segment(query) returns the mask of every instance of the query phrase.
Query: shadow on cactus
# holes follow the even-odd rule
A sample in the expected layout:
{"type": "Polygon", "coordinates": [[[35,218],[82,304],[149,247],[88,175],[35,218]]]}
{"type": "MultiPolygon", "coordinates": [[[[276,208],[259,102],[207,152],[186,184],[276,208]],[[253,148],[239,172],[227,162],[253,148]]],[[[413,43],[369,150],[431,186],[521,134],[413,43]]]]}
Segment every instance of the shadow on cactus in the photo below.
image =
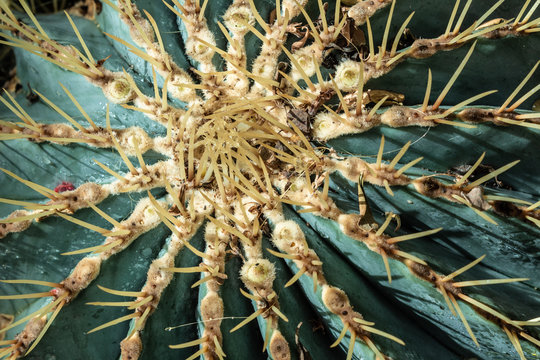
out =
{"type": "Polygon", "coordinates": [[[539,189],[538,114],[540,19],[534,16],[540,1],[467,1],[444,5],[436,1],[413,1],[201,0],[120,0],[84,1],[64,13],[35,16],[25,0],[16,6],[0,0],[3,42],[16,50],[17,70],[1,99],[4,109],[0,124],[1,214],[0,358],[61,359],[150,359],[194,358],[353,359],[484,359],[537,358],[539,350],[539,189]]]}

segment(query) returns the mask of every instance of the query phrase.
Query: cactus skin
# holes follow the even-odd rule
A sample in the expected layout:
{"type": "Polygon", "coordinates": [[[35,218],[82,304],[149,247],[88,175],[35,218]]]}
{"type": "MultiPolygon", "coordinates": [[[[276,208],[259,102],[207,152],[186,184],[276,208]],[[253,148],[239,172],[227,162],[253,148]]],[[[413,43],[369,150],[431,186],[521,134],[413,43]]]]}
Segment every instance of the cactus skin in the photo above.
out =
{"type": "MultiPolygon", "coordinates": [[[[45,187],[58,211],[30,224],[23,221],[5,224],[0,241],[2,280],[24,279],[55,282],[51,287],[11,281],[0,285],[1,328],[15,315],[15,321],[57,300],[45,313],[55,320],[26,359],[187,358],[194,354],[208,359],[229,358],[361,358],[426,359],[436,358],[533,359],[538,352],[538,320],[522,323],[538,317],[539,209],[531,205],[539,198],[538,115],[533,113],[517,126],[515,114],[529,114],[537,93],[526,99],[515,112],[503,112],[470,129],[458,126],[478,119],[479,110],[470,104],[441,118],[458,124],[438,124],[431,119],[415,120],[413,106],[423,103],[428,66],[433,75],[431,105],[473,45],[473,38],[427,57],[419,50],[394,67],[364,51],[365,102],[356,114],[359,64],[329,58],[343,51],[335,48],[321,67],[325,81],[321,92],[316,72],[310,75],[313,86],[293,64],[280,76],[263,61],[290,60],[273,42],[262,44],[272,56],[258,57],[262,42],[248,30],[245,56],[238,56],[225,80],[198,77],[227,67],[227,61],[207,52],[213,42],[233,56],[218,22],[226,26],[235,42],[244,39],[242,18],[265,34],[248,1],[209,1],[201,18],[194,3],[185,0],[182,20],[161,2],[138,0],[131,16],[118,14],[108,2],[100,3],[92,20],[71,16],[94,59],[92,65],[54,64],[18,48],[16,73],[24,89],[13,95],[29,116],[2,108],[2,120],[14,124],[30,117],[43,126],[39,133],[29,127],[1,124],[1,217],[29,205],[10,200],[45,203],[46,198],[15,179],[11,174],[45,187]],[[213,146],[220,156],[228,157],[235,149],[217,150],[220,137],[209,130],[201,131],[213,141],[193,150],[196,160],[190,175],[191,130],[217,129],[235,141],[247,124],[222,129],[225,123],[212,120],[236,95],[247,92],[257,107],[229,111],[228,125],[239,118],[271,136],[270,121],[282,121],[284,141],[259,137],[259,142],[284,150],[271,154],[258,144],[245,142],[246,161],[231,157],[226,167],[238,169],[236,195],[221,196],[230,181],[222,157],[204,159],[204,149],[213,146]],[[476,173],[460,186],[452,184],[485,152],[483,172],[522,160],[489,184],[474,184],[476,173]],[[336,92],[329,73],[346,98],[348,112],[338,107],[338,95],[320,100],[340,115],[342,124],[334,128],[335,117],[307,93],[336,92]],[[90,130],[79,131],[42,98],[32,101],[25,83],[90,130]],[[397,169],[423,155],[423,159],[402,174],[386,166],[409,140],[411,148],[398,160],[397,169]],[[519,278],[523,281],[490,286],[465,286],[464,280],[519,278]],[[401,99],[388,91],[405,94],[404,106],[386,102],[376,114],[367,115],[379,98],[401,99]],[[90,330],[129,313],[135,318],[96,332],[90,330]],[[447,281],[443,278],[485,254],[481,263],[447,281]],[[160,96],[168,73],[168,106],[154,95],[153,83],[157,82],[160,96]],[[104,243],[109,244],[96,254],[61,255],[104,243]],[[220,184],[209,170],[197,171],[213,161],[220,164],[220,184]],[[138,300],[136,308],[104,306],[103,302],[124,302],[138,300]],[[66,180],[77,188],[55,195],[52,190],[66,180]],[[97,232],[68,220],[67,215],[101,227],[97,232]],[[46,292],[48,296],[9,300],[10,295],[46,292]],[[163,54],[148,14],[156,21],[167,56],[163,54]],[[382,166],[375,165],[382,134],[385,139],[382,166]],[[259,311],[257,319],[231,333],[244,318],[259,311]],[[312,111],[313,129],[304,129],[302,118],[312,111]],[[426,231],[425,237],[404,242],[401,236],[426,231]],[[206,86],[195,91],[170,85],[190,83],[206,86]],[[89,123],[68,95],[76,99],[97,127],[89,123]],[[471,338],[457,310],[462,311],[479,345],[471,338]],[[528,202],[513,205],[492,196],[504,196],[528,202]],[[94,159],[130,181],[119,180],[96,163],[94,159]],[[59,145],[60,137],[89,142],[59,145]],[[314,152],[302,141],[302,129],[318,152],[314,152]],[[478,310],[482,303],[497,311],[494,316],[478,310]],[[346,323],[349,329],[345,337],[331,348],[346,323]],[[119,154],[119,147],[129,154],[133,170],[119,154]],[[309,194],[305,172],[310,173],[315,190],[309,194]],[[289,285],[301,266],[310,270],[289,285]],[[249,81],[243,68],[263,76],[249,81]],[[330,117],[328,134],[318,126],[330,117]],[[116,296],[103,288],[132,292],[116,296]],[[89,201],[114,219],[89,207],[89,201]],[[144,153],[144,165],[138,163],[138,152],[144,153]],[[295,93],[292,81],[305,91],[295,93]],[[106,129],[108,116],[114,136],[106,129]],[[175,346],[200,339],[191,346],[175,346]],[[245,9],[233,16],[235,6],[245,9]],[[131,51],[116,37],[132,45],[131,51]],[[158,73],[154,80],[152,62],[158,73]]],[[[539,60],[540,39],[535,31],[502,37],[501,28],[478,38],[472,55],[442,104],[447,108],[491,88],[500,90],[478,101],[493,113],[539,60]]],[[[349,15],[368,39],[365,18],[369,17],[377,45],[381,43],[391,7],[393,12],[387,50],[414,3],[403,0],[374,2],[382,7],[363,14],[355,1],[341,2],[352,10],[340,14],[340,20],[349,15]]],[[[408,26],[414,35],[427,39],[442,35],[453,6],[427,1],[414,5],[416,12],[408,26]]],[[[41,315],[8,331],[0,346],[0,357],[18,358],[31,346],[20,334],[36,339],[48,320],[41,315]]],[[[88,58],[64,13],[37,17],[48,36],[62,46],[73,44],[88,58]]],[[[309,1],[305,9],[318,28],[321,39],[293,45],[293,55],[314,49],[316,61],[323,61],[316,41],[328,42],[318,1],[309,1]]],[[[524,1],[506,0],[483,23],[495,18],[516,19],[524,1]]],[[[462,33],[494,3],[473,1],[461,28],[462,33]]],[[[277,4],[272,1],[254,1],[264,22],[277,4]]],[[[540,82],[537,70],[508,107],[540,82]]],[[[307,22],[294,1],[281,0],[282,5],[299,15],[294,21],[307,22]]],[[[334,3],[327,8],[327,25],[334,25],[334,3]]],[[[126,12],[130,5],[122,1],[111,4],[126,12]]],[[[86,1],[89,18],[95,2],[86,1]]],[[[31,18],[17,15],[23,23],[32,24],[31,18]]],[[[311,69],[309,61],[301,64],[306,73],[311,69]]]]}

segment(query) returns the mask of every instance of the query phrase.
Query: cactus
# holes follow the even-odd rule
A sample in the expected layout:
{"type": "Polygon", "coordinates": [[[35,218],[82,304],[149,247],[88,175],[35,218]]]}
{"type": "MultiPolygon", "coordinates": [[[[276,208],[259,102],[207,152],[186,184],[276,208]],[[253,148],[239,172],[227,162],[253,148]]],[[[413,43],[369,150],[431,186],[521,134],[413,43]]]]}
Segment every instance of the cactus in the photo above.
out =
{"type": "Polygon", "coordinates": [[[0,358],[59,359],[245,359],[249,358],[296,359],[534,359],[539,353],[539,187],[538,110],[540,29],[539,0],[473,1],[342,0],[326,2],[319,0],[84,0],[62,13],[34,15],[31,3],[1,1],[2,44],[14,47],[17,73],[5,86],[0,125],[0,259],[0,358]]]}

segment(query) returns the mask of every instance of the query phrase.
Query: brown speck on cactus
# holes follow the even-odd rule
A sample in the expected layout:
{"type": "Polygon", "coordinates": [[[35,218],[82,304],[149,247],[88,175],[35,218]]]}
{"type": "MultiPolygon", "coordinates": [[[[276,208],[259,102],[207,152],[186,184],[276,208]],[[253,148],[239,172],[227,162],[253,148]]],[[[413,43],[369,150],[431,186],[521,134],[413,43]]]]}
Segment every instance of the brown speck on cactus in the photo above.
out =
{"type": "Polygon", "coordinates": [[[84,0],[75,4],[53,0],[50,8],[38,1],[0,1],[1,45],[12,48],[16,59],[7,58],[0,114],[0,359],[297,359],[534,359],[539,352],[540,170],[538,94],[539,90],[540,0],[441,1],[381,0],[84,0]]]}

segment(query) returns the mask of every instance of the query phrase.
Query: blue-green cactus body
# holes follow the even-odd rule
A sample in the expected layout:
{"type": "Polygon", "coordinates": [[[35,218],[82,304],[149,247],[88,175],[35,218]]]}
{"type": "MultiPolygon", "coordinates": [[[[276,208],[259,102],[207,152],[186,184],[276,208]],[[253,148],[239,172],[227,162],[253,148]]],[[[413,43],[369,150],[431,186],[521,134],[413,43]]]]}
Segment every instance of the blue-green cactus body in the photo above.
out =
{"type": "MultiPolygon", "coordinates": [[[[373,332],[368,337],[383,354],[393,359],[519,359],[519,347],[527,360],[538,357],[538,328],[522,325],[527,320],[537,327],[540,304],[538,207],[522,211],[530,217],[502,216],[489,209],[472,208],[456,201],[421,195],[411,181],[402,187],[391,183],[392,194],[368,179],[362,188],[374,220],[369,231],[374,234],[390,212],[399,216],[400,225],[393,221],[384,232],[389,238],[443,227],[441,232],[399,244],[399,249],[426,261],[430,268],[443,277],[486,254],[482,262],[456,278],[455,282],[483,279],[528,278],[524,281],[490,286],[463,287],[463,292],[520,324],[482,316],[477,307],[459,299],[459,306],[480,346],[476,346],[459,315],[452,315],[439,288],[414,274],[404,257],[388,256],[391,284],[380,252],[346,233],[344,225],[323,211],[302,212],[303,207],[276,201],[274,207],[299,225],[309,246],[321,260],[325,284],[345,291],[352,307],[372,326],[403,341],[405,345],[373,332]],[[520,337],[518,347],[510,340],[505,328],[520,337]],[[476,213],[481,210],[498,224],[492,224],[476,213]]],[[[383,135],[385,139],[383,158],[388,163],[409,140],[410,148],[399,161],[398,168],[421,156],[423,160],[405,172],[412,180],[431,175],[451,187],[458,166],[471,165],[486,151],[483,162],[493,170],[519,159],[520,163],[497,177],[498,184],[483,187],[483,194],[524,200],[524,208],[539,201],[540,154],[538,143],[538,116],[527,118],[529,126],[483,123],[470,128],[449,125],[393,127],[382,124],[368,131],[322,141],[308,131],[310,145],[321,150],[310,180],[323,176],[313,192],[322,197],[326,171],[328,196],[342,215],[359,213],[358,185],[328,164],[353,156],[374,164],[383,135]]],[[[288,344],[291,359],[377,359],[377,355],[359,335],[352,346],[350,331],[332,348],[344,325],[343,318],[329,310],[324,298],[322,281],[314,292],[313,277],[304,274],[291,286],[284,286],[300,269],[294,260],[277,257],[266,249],[277,251],[271,208],[261,205],[258,243],[263,257],[275,265],[273,285],[280,311],[287,317],[288,322],[268,311],[235,332],[229,330],[264,305],[241,295],[239,288],[259,297],[239,274],[250,257],[249,248],[232,232],[223,231],[236,241],[226,246],[224,269],[218,292],[224,305],[218,341],[228,359],[272,358],[271,344],[262,352],[269,315],[288,344]]],[[[25,357],[32,359],[119,359],[121,343],[140,317],[88,334],[88,330],[134,312],[126,307],[89,306],[85,303],[134,300],[105,293],[98,286],[125,291],[140,291],[150,280],[146,276],[152,262],[167,252],[174,237],[162,215],[158,225],[135,239],[130,246],[102,262],[98,277],[65,305],[34,350],[25,357]]],[[[151,138],[168,137],[167,126],[134,109],[135,99],[118,105],[104,94],[104,87],[22,49],[15,49],[18,79],[23,89],[12,95],[37,124],[67,122],[41,99],[33,103],[27,96],[31,87],[86,127],[90,126],[59,83],[65,86],[99,127],[105,128],[108,105],[111,129],[142,128],[151,138]]],[[[104,236],[57,216],[47,216],[20,232],[13,232],[0,239],[0,280],[25,279],[62,282],[87,254],[69,256],[64,253],[103,244],[104,236]]],[[[79,188],[83,183],[111,184],[118,180],[96,163],[94,159],[122,175],[131,171],[114,146],[102,148],[79,143],[64,145],[21,138],[0,141],[0,168],[52,190],[64,180],[79,188]]],[[[169,346],[204,338],[207,325],[201,314],[202,302],[214,285],[191,286],[210,273],[176,272],[139,332],[142,346],[141,359],[187,358],[201,349],[202,357],[219,359],[217,352],[203,351],[213,340],[191,347],[171,350],[169,346]]],[[[473,55],[443,102],[444,109],[492,88],[499,91],[478,101],[484,108],[497,109],[539,60],[540,38],[537,32],[495,39],[478,38],[473,55]]],[[[124,69],[145,96],[154,99],[153,65],[104,33],[111,34],[140,49],[127,24],[107,1],[92,20],[71,15],[95,60],[106,59],[101,67],[119,75],[124,69]]],[[[439,52],[425,59],[407,58],[386,75],[368,80],[363,88],[404,93],[406,107],[423,103],[429,67],[433,75],[431,105],[469,50],[472,40],[457,49],[439,52]]],[[[214,63],[217,71],[226,71],[227,61],[216,53],[210,63],[199,62],[185,52],[186,42],[194,36],[188,25],[161,2],[150,0],[133,1],[140,11],[146,10],[156,20],[165,49],[174,63],[195,79],[194,84],[206,84],[197,72],[214,63]]],[[[396,1],[390,39],[411,12],[416,12],[408,27],[417,38],[435,38],[444,32],[453,3],[396,1]]],[[[167,203],[169,213],[181,218],[164,185],[113,193],[95,205],[119,222],[131,215],[140,199],[150,196],[167,203]]],[[[83,50],[64,13],[37,16],[48,36],[62,46],[71,45],[83,50]]],[[[214,35],[216,46],[227,52],[228,41],[218,25],[233,1],[209,1],[202,20],[214,35]]],[[[43,203],[45,198],[5,172],[0,174],[0,198],[43,203]]],[[[56,299],[51,297],[0,300],[0,314],[15,315],[15,322],[56,299]]],[[[223,94],[214,98],[206,89],[197,89],[198,102],[168,96],[168,106],[182,111],[216,101],[215,113],[229,105],[223,99],[242,101],[223,94]]],[[[276,167],[268,166],[275,193],[286,194],[284,174],[304,182],[306,170],[282,162],[276,167]]],[[[217,219],[221,210],[207,214],[196,208],[204,222],[188,242],[200,252],[208,252],[208,216],[217,219]]],[[[255,71],[262,41],[250,31],[245,37],[246,71],[255,71]]],[[[205,260],[184,246],[174,260],[175,268],[199,267],[205,260]]],[[[87,206],[69,215],[108,230],[112,224],[87,206]]],[[[389,12],[389,6],[369,18],[376,45],[381,43],[389,12]]],[[[37,285],[5,283],[0,286],[0,296],[48,291],[37,285]]],[[[505,0],[488,18],[515,18],[524,1],[505,0]]],[[[466,29],[492,5],[473,0],[461,30],[466,29]]],[[[156,145],[144,154],[145,165],[152,166],[170,158],[156,145]]],[[[254,0],[259,14],[267,23],[277,3],[269,0],[254,0]]],[[[284,108],[306,110],[312,99],[292,100],[283,96],[278,103],[284,108]]],[[[305,8],[321,33],[323,28],[318,2],[310,0],[305,8]]],[[[202,186],[186,185],[187,192],[220,191],[213,177],[202,186]]],[[[540,71],[535,71],[517,98],[540,83],[540,71]]],[[[20,117],[3,105],[1,121],[20,123],[20,117]]],[[[3,219],[22,206],[1,202],[0,215],[3,219]]],[[[345,117],[339,98],[335,95],[324,104],[345,117]]],[[[537,92],[519,106],[519,114],[530,114],[537,92]]],[[[26,327],[24,323],[7,331],[5,340],[12,340],[26,327]]],[[[320,66],[326,81],[336,77],[336,68],[320,66]]],[[[273,92],[302,98],[286,79],[289,89],[273,92]]],[[[0,356],[25,355],[3,351],[12,343],[0,343],[0,356]]],[[[287,128],[292,143],[303,146],[292,127],[287,128]]],[[[327,18],[332,26],[335,2],[327,8],[327,18]]],[[[167,179],[175,189],[183,189],[174,175],[167,179]]],[[[261,175],[248,171],[243,171],[256,187],[255,177],[261,175]]],[[[299,39],[290,34],[285,44],[288,48],[299,39]]],[[[369,50],[357,48],[367,65],[369,50]]],[[[157,88],[162,89],[165,77],[156,75],[157,88]]],[[[307,23],[301,13],[290,22],[307,23]]],[[[28,16],[17,13],[23,23],[32,24],[28,16]]],[[[264,28],[254,20],[252,26],[264,35],[264,28]]],[[[349,101],[350,111],[355,112],[356,96],[349,101]]],[[[194,198],[182,198],[187,210],[194,198]]],[[[328,109],[320,106],[311,120],[328,109]]],[[[299,80],[301,88],[310,90],[306,80],[299,80]]],[[[130,153],[131,162],[138,168],[138,158],[130,153]]],[[[377,113],[384,113],[393,104],[385,104],[377,113]]],[[[356,26],[367,36],[368,31],[365,24],[356,26]]],[[[317,43],[312,35],[303,47],[317,43]]],[[[291,63],[282,52],[278,60],[291,63]]],[[[268,189],[257,188],[265,197],[268,189]]],[[[365,104],[366,114],[374,104],[365,104]]],[[[181,131],[173,124],[175,137],[181,131]]],[[[310,80],[319,85],[317,74],[310,80]]]]}

